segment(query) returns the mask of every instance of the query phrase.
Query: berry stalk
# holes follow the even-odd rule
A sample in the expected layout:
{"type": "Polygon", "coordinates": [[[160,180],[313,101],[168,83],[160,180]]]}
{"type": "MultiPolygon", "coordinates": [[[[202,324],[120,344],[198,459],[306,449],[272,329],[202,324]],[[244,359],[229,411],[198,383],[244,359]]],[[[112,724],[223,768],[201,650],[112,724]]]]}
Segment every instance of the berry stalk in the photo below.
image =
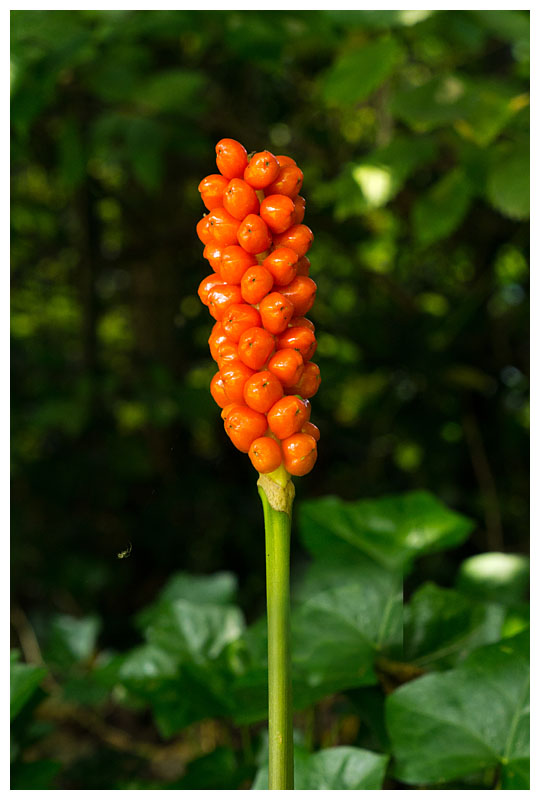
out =
{"type": "Polygon", "coordinates": [[[219,407],[227,435],[238,449],[247,454],[259,475],[258,488],[264,506],[268,618],[269,704],[269,789],[293,789],[293,775],[289,577],[291,516],[294,488],[290,477],[309,474],[317,459],[318,428],[311,420],[311,398],[317,393],[320,381],[319,367],[311,360],[317,348],[314,324],[305,316],[313,305],[317,287],[310,275],[308,252],[313,242],[313,232],[303,223],[306,203],[300,195],[304,175],[292,158],[265,150],[248,157],[245,147],[233,139],[222,139],[216,146],[216,163],[219,173],[206,176],[198,186],[207,212],[197,225],[197,234],[205,246],[203,253],[213,270],[199,285],[198,295],[216,322],[209,337],[210,352],[219,367],[210,384],[211,394],[219,407]]]}
{"type": "Polygon", "coordinates": [[[268,646],[269,743],[269,789],[289,790],[294,788],[291,655],[290,650],[290,540],[292,503],[294,495],[293,485],[283,469],[283,474],[275,475],[282,483],[277,482],[267,475],[261,475],[258,484],[264,512],[267,592],[268,646]]]}

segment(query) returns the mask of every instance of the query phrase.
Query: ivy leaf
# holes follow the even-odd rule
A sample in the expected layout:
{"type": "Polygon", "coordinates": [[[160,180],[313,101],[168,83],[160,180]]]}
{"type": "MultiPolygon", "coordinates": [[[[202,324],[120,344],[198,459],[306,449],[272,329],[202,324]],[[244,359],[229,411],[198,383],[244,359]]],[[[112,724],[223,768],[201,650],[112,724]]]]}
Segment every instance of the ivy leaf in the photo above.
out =
{"type": "Polygon", "coordinates": [[[365,569],[356,571],[353,580],[350,576],[347,582],[319,592],[299,605],[292,615],[293,671],[297,681],[317,691],[320,696],[344,689],[376,683],[374,661],[377,654],[390,645],[401,645],[402,625],[402,585],[400,576],[384,570],[373,563],[370,568],[366,563],[365,569]]]}
{"type": "Polygon", "coordinates": [[[466,214],[472,199],[472,186],[461,167],[450,171],[425,194],[417,200],[412,213],[412,220],[415,237],[420,245],[427,246],[449,235],[459,226],[466,214]]]}
{"type": "Polygon", "coordinates": [[[426,675],[400,688],[388,697],[386,712],[387,725],[396,761],[395,774],[398,779],[410,784],[438,784],[501,765],[503,769],[503,780],[514,780],[524,772],[524,761],[529,755],[529,699],[528,631],[496,644],[475,650],[462,665],[445,673],[426,675]]]}
{"type": "Polygon", "coordinates": [[[343,53],[323,76],[321,80],[321,92],[324,101],[330,105],[346,107],[359,103],[371,94],[393,71],[397,63],[401,60],[403,52],[401,47],[394,38],[388,37],[359,45],[354,49],[343,53]]]}
{"type": "Polygon", "coordinates": [[[150,643],[175,656],[181,661],[191,661],[201,664],[217,658],[228,644],[240,637],[244,628],[243,614],[236,606],[199,605],[179,598],[163,607],[159,616],[154,619],[146,630],[146,638],[150,643]]]}
{"type": "Polygon", "coordinates": [[[478,603],[454,590],[441,588],[432,583],[426,583],[414,594],[405,609],[404,628],[404,657],[407,662],[412,662],[418,666],[439,668],[452,665],[477,647],[499,641],[506,610],[501,606],[478,603]]]}
{"type": "Polygon", "coordinates": [[[152,619],[158,618],[163,608],[173,601],[183,599],[199,605],[227,605],[232,603],[236,597],[237,587],[237,580],[233,573],[227,572],[220,572],[209,575],[195,575],[184,572],[178,572],[171,577],[159,594],[157,601],[137,615],[137,624],[143,628],[149,625],[152,619]]]}
{"type": "Polygon", "coordinates": [[[486,188],[487,197],[492,206],[505,216],[518,220],[528,219],[530,210],[530,161],[529,150],[524,147],[517,147],[511,150],[505,147],[498,150],[488,172],[486,188]]]}
{"type": "Polygon", "coordinates": [[[10,717],[11,721],[16,718],[20,712],[37,690],[41,682],[47,673],[47,669],[32,665],[20,663],[13,661],[10,665],[10,717]]]}
{"type": "Polygon", "coordinates": [[[406,570],[417,556],[456,546],[465,540],[473,528],[472,522],[465,517],[449,509],[428,492],[417,491],[404,494],[388,496],[374,500],[345,501],[333,496],[302,503],[299,510],[299,524],[302,541],[308,550],[316,559],[335,564],[349,564],[357,562],[361,555],[367,555],[390,570],[406,570]]]}
{"type": "MultiPolygon", "coordinates": [[[[388,760],[387,756],[358,748],[344,746],[326,749],[310,754],[296,748],[295,755],[294,776],[295,790],[346,790],[357,789],[372,790],[381,789],[388,760]]],[[[268,765],[263,765],[257,774],[252,787],[253,790],[268,790],[268,765]]]]}
{"type": "Polygon", "coordinates": [[[95,650],[97,637],[100,629],[100,621],[95,615],[82,618],[77,618],[66,615],[58,615],[52,621],[49,633],[46,654],[46,660],[62,668],[67,668],[78,662],[84,661],[91,657],[95,650]]]}
{"type": "Polygon", "coordinates": [[[518,603],[523,600],[529,583],[529,559],[524,555],[490,552],[470,557],[463,562],[460,567],[457,580],[457,588],[475,598],[490,602],[507,603],[518,603]]]}

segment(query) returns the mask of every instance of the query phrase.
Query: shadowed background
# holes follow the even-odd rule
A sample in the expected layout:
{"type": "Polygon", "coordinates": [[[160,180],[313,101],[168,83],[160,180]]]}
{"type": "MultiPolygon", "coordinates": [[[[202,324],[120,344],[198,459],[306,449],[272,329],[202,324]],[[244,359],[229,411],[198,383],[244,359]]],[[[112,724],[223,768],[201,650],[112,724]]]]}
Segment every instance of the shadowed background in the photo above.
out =
{"type": "MultiPolygon", "coordinates": [[[[430,577],[445,585],[464,556],[487,550],[526,552],[528,541],[528,56],[528,14],[518,11],[264,11],[12,11],[12,314],[13,604],[38,632],[52,613],[99,616],[102,647],[123,648],[138,640],[130,619],[177,569],[203,574],[228,568],[239,576],[240,603],[251,620],[265,607],[261,509],[249,460],[230,445],[207,387],[215,369],[206,345],[212,322],[196,295],[199,282],[209,271],[194,227],[204,210],[196,187],[204,175],[215,172],[214,145],[222,137],[238,138],[249,151],[266,148],[293,156],[305,173],[306,222],[315,232],[311,273],[320,288],[311,316],[317,327],[322,386],[313,403],[313,419],[321,430],[319,461],[311,474],[296,482],[299,499],[335,494],[350,500],[425,487],[478,524],[472,538],[454,554],[424,558],[414,582],[430,577]],[[131,557],[116,558],[131,543],[131,557]]],[[[295,541],[292,556],[298,565],[305,556],[295,541]]]]}

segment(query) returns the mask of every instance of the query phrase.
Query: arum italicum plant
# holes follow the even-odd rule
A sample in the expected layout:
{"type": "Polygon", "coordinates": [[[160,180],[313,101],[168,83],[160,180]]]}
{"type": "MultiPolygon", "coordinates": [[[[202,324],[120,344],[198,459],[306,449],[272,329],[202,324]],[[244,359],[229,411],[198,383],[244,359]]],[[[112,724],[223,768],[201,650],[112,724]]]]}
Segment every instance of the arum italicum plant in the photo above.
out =
{"type": "Polygon", "coordinates": [[[211,354],[219,367],[210,384],[211,394],[221,410],[226,432],[236,447],[247,454],[259,475],[258,486],[264,510],[266,557],[268,636],[269,735],[269,789],[293,789],[293,755],[290,638],[290,535],[294,487],[290,476],[305,476],[316,462],[319,431],[310,420],[310,399],[319,388],[320,374],[317,365],[311,361],[317,346],[313,323],[305,317],[313,305],[317,284],[309,277],[310,262],[306,255],[314,239],[311,231],[303,222],[306,201],[300,196],[303,174],[292,158],[261,151],[249,157],[244,147],[233,139],[222,139],[216,147],[218,173],[206,176],[198,187],[207,212],[197,225],[197,233],[205,246],[203,254],[213,270],[199,285],[199,296],[216,321],[209,339],[211,354]]]}

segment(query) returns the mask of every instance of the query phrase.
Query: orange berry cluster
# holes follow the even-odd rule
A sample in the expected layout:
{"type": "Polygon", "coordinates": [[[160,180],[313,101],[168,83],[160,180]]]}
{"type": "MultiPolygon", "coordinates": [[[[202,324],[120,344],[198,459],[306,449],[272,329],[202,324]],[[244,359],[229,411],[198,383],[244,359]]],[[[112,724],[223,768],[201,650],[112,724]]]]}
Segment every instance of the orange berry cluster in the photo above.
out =
{"type": "Polygon", "coordinates": [[[263,151],[249,157],[244,146],[232,139],[221,139],[216,147],[218,173],[205,177],[198,187],[207,212],[197,224],[197,234],[205,246],[203,254],[214,271],[200,283],[198,295],[216,321],[209,339],[211,353],[219,368],[211,382],[211,395],[221,408],[226,431],[235,446],[248,454],[253,465],[260,473],[270,473],[282,465],[292,475],[305,475],[312,469],[317,457],[318,428],[309,421],[311,408],[309,399],[317,392],[320,381],[319,367],[311,361],[317,346],[313,323],[303,316],[312,308],[317,286],[309,276],[310,263],[306,255],[313,241],[312,231],[304,224],[305,201],[299,194],[304,176],[293,159],[263,151]]]}

